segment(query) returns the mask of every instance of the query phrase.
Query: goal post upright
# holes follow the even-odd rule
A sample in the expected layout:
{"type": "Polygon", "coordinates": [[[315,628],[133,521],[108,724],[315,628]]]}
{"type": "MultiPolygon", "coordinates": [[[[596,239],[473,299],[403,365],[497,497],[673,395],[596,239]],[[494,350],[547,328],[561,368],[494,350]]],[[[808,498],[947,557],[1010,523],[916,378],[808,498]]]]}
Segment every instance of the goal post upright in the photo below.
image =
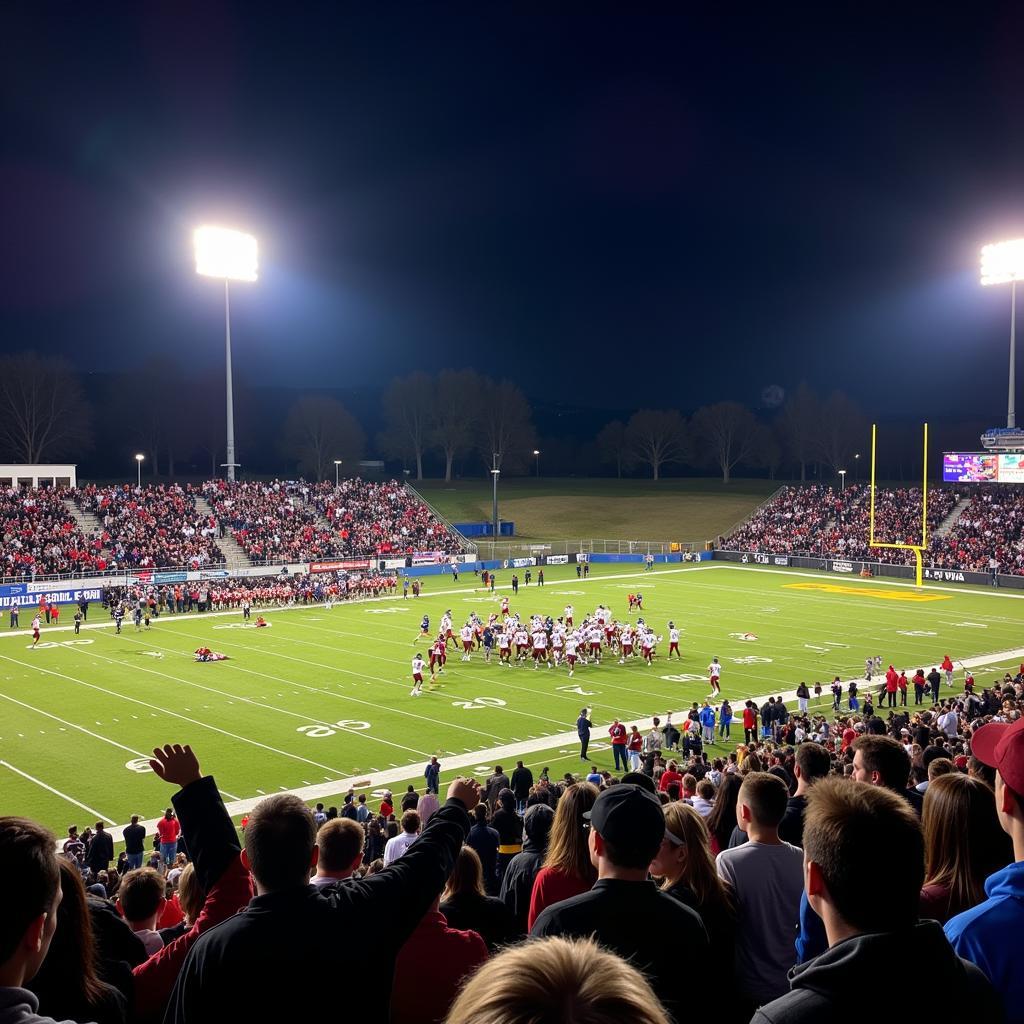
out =
{"type": "Polygon", "coordinates": [[[871,470],[869,528],[869,547],[883,549],[912,550],[915,556],[915,582],[917,587],[923,587],[923,553],[927,548],[928,541],[927,520],[928,474],[928,425],[926,421],[923,425],[923,460],[922,483],[921,540],[919,544],[875,542],[875,505],[877,424],[872,424],[871,451],[871,470]]]}

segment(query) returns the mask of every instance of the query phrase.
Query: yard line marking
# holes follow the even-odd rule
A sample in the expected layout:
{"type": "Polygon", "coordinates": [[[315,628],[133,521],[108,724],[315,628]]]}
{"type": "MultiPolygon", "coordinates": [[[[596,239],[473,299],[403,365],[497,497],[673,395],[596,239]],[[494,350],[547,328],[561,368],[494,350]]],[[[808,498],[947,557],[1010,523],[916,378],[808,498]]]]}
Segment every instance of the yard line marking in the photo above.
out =
{"type": "Polygon", "coordinates": [[[76,800],[68,795],[37,778],[23,771],[6,761],[0,759],[0,765],[29,781],[87,812],[97,819],[100,819],[114,826],[115,820],[76,800]]]}
{"type": "MultiPolygon", "coordinates": [[[[337,771],[328,766],[277,748],[253,739],[235,734],[215,726],[202,722],[163,708],[159,708],[163,713],[209,730],[269,751],[273,753],[331,771],[337,771]]],[[[81,685],[116,698],[148,707],[157,706],[122,693],[118,693],[97,685],[57,671],[36,666],[37,671],[81,685]]],[[[0,655],[0,659],[13,660],[4,655],[0,655]]]]}

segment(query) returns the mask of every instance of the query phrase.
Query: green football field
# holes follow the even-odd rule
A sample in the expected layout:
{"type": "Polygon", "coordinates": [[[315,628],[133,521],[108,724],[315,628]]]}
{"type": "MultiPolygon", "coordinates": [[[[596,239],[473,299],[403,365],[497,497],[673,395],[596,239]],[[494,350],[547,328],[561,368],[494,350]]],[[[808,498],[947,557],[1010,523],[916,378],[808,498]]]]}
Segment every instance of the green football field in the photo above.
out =
{"type": "Polygon", "coordinates": [[[422,781],[422,766],[430,754],[440,755],[446,779],[457,773],[485,775],[497,761],[511,768],[517,756],[556,775],[580,767],[573,725],[583,704],[594,709],[593,762],[611,769],[611,751],[600,742],[613,716],[640,725],[652,715],[681,710],[707,695],[706,667],[714,654],[723,662],[722,688],[738,713],[744,698],[791,693],[798,682],[859,677],[869,654],[910,670],[937,664],[944,653],[969,661],[981,686],[1021,661],[1022,596],[935,586],[921,592],[906,584],[707,563],[691,567],[661,566],[649,574],[624,565],[594,565],[589,580],[577,580],[574,568],[548,568],[546,587],[521,587],[513,610],[557,614],[571,601],[578,617],[603,602],[621,619],[628,591],[643,591],[646,619],[662,634],[671,618],[682,628],[683,661],[666,661],[667,638],[650,668],[640,660],[579,668],[571,681],[564,669],[503,668],[475,653],[468,665],[453,650],[440,686],[418,698],[410,697],[410,667],[421,615],[429,613],[433,629],[450,607],[457,627],[471,612],[495,613],[512,573],[500,572],[498,595],[484,593],[473,575],[426,578],[424,597],[266,611],[269,629],[245,628],[240,613],[160,617],[148,633],[127,623],[118,637],[102,608],[95,604],[79,639],[68,626],[43,631],[43,645],[31,651],[29,636],[0,629],[0,814],[24,813],[58,831],[102,817],[119,826],[134,813],[156,819],[167,804],[168,790],[144,762],[154,744],[176,741],[193,744],[205,770],[215,775],[233,814],[240,815],[262,795],[287,790],[330,805],[353,783],[370,792],[422,781]],[[225,662],[196,664],[192,652],[203,645],[230,656],[225,662]]]}

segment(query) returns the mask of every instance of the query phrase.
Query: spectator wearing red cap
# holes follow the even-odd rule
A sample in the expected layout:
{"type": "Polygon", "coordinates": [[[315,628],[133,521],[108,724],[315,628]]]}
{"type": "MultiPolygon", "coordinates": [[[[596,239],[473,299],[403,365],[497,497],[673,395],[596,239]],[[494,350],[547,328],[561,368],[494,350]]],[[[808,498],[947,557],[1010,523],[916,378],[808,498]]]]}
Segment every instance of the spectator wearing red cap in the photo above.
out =
{"type": "Polygon", "coordinates": [[[995,801],[1000,824],[1012,841],[1014,862],[989,877],[985,883],[986,901],[951,919],[945,927],[946,935],[958,954],[977,965],[988,977],[1003,1000],[1007,1022],[1024,1022],[1024,972],[1020,971],[1019,936],[1024,933],[1024,721],[1023,717],[1012,724],[994,722],[980,728],[972,739],[972,753],[977,759],[995,770],[995,801]]]}

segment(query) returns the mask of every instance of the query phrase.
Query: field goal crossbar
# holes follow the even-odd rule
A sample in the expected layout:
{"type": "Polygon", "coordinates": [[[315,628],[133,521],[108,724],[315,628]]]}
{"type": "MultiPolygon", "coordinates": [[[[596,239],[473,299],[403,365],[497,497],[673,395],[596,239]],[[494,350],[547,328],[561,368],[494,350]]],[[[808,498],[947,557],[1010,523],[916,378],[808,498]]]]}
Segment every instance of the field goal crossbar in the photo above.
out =
{"type": "Polygon", "coordinates": [[[915,583],[917,587],[923,586],[923,552],[927,549],[928,543],[927,510],[928,480],[928,425],[926,421],[923,425],[923,467],[921,523],[921,544],[875,542],[876,449],[877,424],[872,424],[871,447],[871,473],[869,527],[869,548],[908,550],[914,551],[916,568],[915,583]]]}

